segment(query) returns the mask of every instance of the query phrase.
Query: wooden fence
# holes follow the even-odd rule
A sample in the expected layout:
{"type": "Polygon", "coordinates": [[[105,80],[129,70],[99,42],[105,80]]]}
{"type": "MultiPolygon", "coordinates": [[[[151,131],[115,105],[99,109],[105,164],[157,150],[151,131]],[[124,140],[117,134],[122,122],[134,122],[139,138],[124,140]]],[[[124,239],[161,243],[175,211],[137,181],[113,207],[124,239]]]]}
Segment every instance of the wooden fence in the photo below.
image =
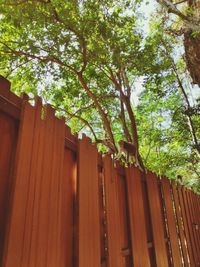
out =
{"type": "Polygon", "coordinates": [[[64,121],[57,119],[54,115],[54,110],[48,105],[43,107],[40,98],[36,99],[35,107],[30,105],[26,96],[19,98],[9,91],[9,82],[1,77],[0,82],[0,267],[135,267],[200,266],[200,197],[193,192],[164,178],[160,179],[150,172],[145,175],[136,167],[124,168],[118,164],[115,168],[109,156],[102,157],[97,151],[96,146],[85,136],[80,140],[71,134],[64,121]]]}

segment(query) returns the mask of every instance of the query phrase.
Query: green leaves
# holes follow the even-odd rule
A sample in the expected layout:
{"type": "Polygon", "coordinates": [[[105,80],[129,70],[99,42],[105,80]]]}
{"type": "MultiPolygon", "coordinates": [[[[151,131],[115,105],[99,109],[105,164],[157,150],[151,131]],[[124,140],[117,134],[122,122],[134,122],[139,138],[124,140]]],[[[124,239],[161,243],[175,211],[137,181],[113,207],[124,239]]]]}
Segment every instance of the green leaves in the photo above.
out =
{"type": "MultiPolygon", "coordinates": [[[[25,91],[33,96],[37,94],[41,95],[45,101],[56,107],[59,115],[65,116],[67,122],[73,130],[79,133],[85,132],[94,139],[109,139],[108,127],[109,125],[113,134],[115,143],[121,139],[126,139],[120,118],[121,114],[121,108],[120,89],[125,95],[138,93],[138,89],[135,82],[138,78],[144,81],[142,87],[143,92],[140,97],[140,104],[133,109],[137,116],[137,124],[140,140],[140,150],[147,167],[159,174],[164,174],[174,179],[178,173],[185,173],[195,165],[195,171],[199,172],[199,165],[192,163],[196,158],[192,144],[182,100],[178,92],[178,86],[170,55],[175,55],[174,48],[176,41],[171,37],[166,37],[160,20],[156,21],[154,17],[151,23],[152,30],[148,36],[144,37],[140,25],[142,17],[138,8],[142,1],[112,0],[90,0],[84,1],[74,0],[28,1],[24,3],[0,0],[0,58],[1,62],[0,72],[11,80],[13,90],[18,93],[25,91]],[[167,55],[164,43],[170,44],[167,55]],[[105,117],[108,121],[108,126],[105,125],[105,117]],[[95,104],[94,97],[99,106],[95,104]],[[84,80],[82,84],[80,77],[84,80]]],[[[199,137],[199,117],[193,115],[194,126],[199,137]]],[[[125,107],[125,118],[128,131],[131,132],[131,122],[125,107]]],[[[178,69],[184,69],[183,61],[179,60],[178,69]]],[[[101,143],[100,149],[105,152],[105,147],[101,143]]]]}

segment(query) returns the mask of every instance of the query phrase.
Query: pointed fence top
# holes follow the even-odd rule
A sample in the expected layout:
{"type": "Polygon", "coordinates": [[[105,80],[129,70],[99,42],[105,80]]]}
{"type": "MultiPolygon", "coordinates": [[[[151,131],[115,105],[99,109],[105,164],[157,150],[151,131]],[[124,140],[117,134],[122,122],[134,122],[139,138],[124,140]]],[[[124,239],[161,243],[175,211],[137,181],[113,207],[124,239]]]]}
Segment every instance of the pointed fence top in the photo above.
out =
{"type": "Polygon", "coordinates": [[[4,78],[1,74],[0,77],[0,86],[1,90],[3,90],[7,91],[5,90],[9,91],[11,86],[10,80],[9,82],[5,77],[4,78]]]}

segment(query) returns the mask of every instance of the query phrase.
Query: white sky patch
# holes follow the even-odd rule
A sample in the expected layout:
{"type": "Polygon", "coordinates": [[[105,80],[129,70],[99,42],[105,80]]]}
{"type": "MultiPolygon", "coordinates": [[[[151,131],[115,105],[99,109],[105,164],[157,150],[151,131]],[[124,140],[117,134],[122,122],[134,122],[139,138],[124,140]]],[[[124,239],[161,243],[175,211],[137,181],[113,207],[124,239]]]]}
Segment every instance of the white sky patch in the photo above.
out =
{"type": "Polygon", "coordinates": [[[144,3],[144,0],[141,4],[140,8],[139,9],[139,13],[140,11],[142,15],[143,13],[143,17],[141,19],[141,25],[140,25],[146,36],[149,32],[150,31],[149,26],[149,20],[151,16],[156,9],[158,5],[156,1],[155,0],[151,0],[149,1],[145,1],[144,3]]]}
{"type": "Polygon", "coordinates": [[[139,103],[139,97],[140,95],[144,90],[145,89],[143,85],[144,81],[144,77],[143,76],[139,77],[133,84],[133,88],[135,89],[132,90],[131,97],[131,103],[132,103],[134,107],[138,105],[139,103]]]}
{"type": "MultiPolygon", "coordinates": [[[[139,14],[140,12],[142,16],[140,19],[141,24],[140,25],[144,34],[144,35],[148,35],[149,31],[150,31],[149,24],[149,20],[151,16],[157,7],[157,3],[155,0],[151,0],[148,2],[149,1],[142,2],[140,7],[139,10],[139,14]]],[[[139,97],[140,95],[144,90],[145,89],[143,85],[144,83],[144,78],[145,77],[141,76],[133,83],[133,88],[131,96],[131,101],[134,107],[138,105],[139,103],[139,97]]]]}

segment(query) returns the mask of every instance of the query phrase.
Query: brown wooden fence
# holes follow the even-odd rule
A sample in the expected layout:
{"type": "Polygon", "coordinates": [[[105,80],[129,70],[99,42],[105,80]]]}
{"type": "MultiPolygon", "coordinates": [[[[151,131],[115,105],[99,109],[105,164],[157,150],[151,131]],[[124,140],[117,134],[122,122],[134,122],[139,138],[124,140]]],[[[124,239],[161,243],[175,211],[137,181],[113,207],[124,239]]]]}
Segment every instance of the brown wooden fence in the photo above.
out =
{"type": "Polygon", "coordinates": [[[54,110],[49,106],[42,106],[41,99],[37,98],[35,106],[30,105],[26,96],[19,98],[9,91],[9,83],[1,77],[0,82],[0,267],[7,267],[145,267],[154,266],[161,267],[200,266],[200,197],[193,192],[164,178],[160,179],[150,172],[145,175],[136,167],[124,168],[118,164],[115,168],[109,156],[102,157],[97,151],[96,146],[85,136],[80,140],[71,134],[69,129],[62,120],[57,119],[54,115],[54,110]]]}

